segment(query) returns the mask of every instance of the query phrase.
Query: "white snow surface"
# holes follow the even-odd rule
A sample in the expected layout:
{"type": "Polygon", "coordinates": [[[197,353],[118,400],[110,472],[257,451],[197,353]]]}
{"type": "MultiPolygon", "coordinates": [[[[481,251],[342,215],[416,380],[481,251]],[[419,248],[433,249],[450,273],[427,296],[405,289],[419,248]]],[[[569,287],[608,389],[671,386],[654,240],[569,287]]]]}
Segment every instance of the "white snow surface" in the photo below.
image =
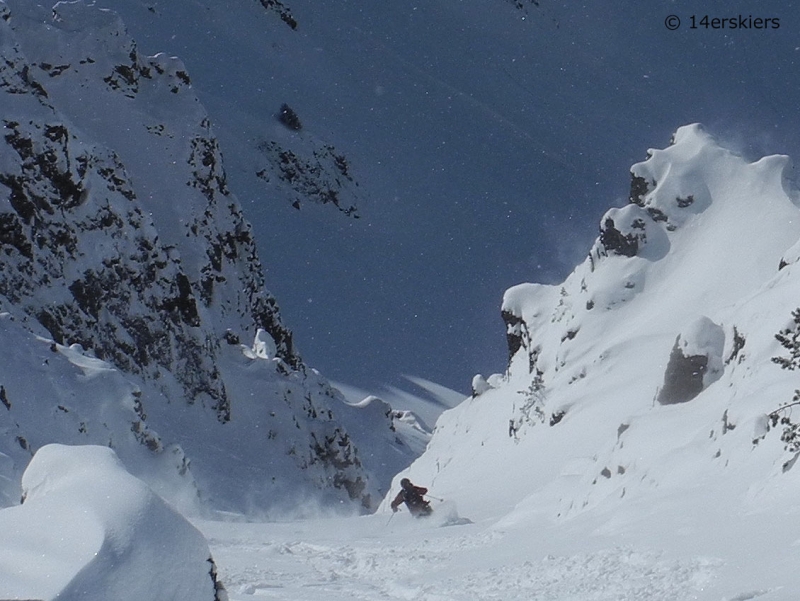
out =
{"type": "Polygon", "coordinates": [[[730,568],[719,556],[705,555],[694,548],[664,549],[664,545],[649,545],[636,538],[623,540],[607,533],[586,534],[587,524],[555,527],[545,522],[528,523],[526,528],[510,527],[495,521],[449,525],[435,514],[428,520],[417,520],[406,514],[384,514],[348,519],[322,519],[309,522],[257,524],[204,522],[196,524],[206,534],[232,601],[267,599],[318,601],[374,600],[481,601],[489,599],[554,601],[693,600],[791,599],[781,595],[781,589],[760,584],[721,583],[730,568]]]}
{"type": "Polygon", "coordinates": [[[49,599],[89,601],[163,599],[194,601],[213,601],[217,596],[216,582],[212,577],[213,562],[205,539],[193,526],[138,479],[130,475],[112,450],[99,446],[69,446],[53,444],[39,449],[22,477],[24,504],[0,511],[2,542],[0,546],[0,599],[49,599]]]}

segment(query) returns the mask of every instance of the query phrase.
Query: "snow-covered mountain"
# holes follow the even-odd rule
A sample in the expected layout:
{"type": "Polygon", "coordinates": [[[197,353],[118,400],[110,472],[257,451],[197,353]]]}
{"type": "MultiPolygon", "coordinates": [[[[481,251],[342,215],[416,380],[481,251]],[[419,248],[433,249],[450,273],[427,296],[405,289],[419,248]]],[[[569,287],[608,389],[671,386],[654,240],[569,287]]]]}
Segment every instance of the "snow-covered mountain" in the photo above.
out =
{"type": "Polygon", "coordinates": [[[508,291],[502,307],[510,356],[507,372],[473,379],[474,397],[441,415],[426,452],[402,476],[428,488],[434,513],[418,521],[405,510],[393,515],[386,501],[375,515],[356,519],[284,524],[201,524],[233,600],[273,595],[297,600],[315,596],[328,599],[584,600],[791,601],[800,595],[799,551],[796,400],[800,313],[797,309],[800,201],[788,157],[772,156],[751,162],[724,148],[697,124],[678,129],[669,148],[650,151],[647,160],[632,167],[630,202],[602,216],[599,236],[584,262],[559,286],[524,284],[508,291]]]}
{"type": "Polygon", "coordinates": [[[4,132],[0,152],[0,308],[4,333],[0,364],[4,493],[7,504],[18,498],[18,479],[33,451],[49,442],[106,444],[115,447],[133,473],[161,472],[154,481],[183,482],[187,500],[196,492],[204,505],[221,509],[290,508],[301,498],[314,502],[326,498],[368,508],[386,488],[386,478],[414,455],[397,435],[390,411],[358,411],[300,358],[288,329],[282,324],[275,299],[265,289],[263,271],[249,226],[227,181],[218,144],[209,119],[192,90],[190,75],[178,58],[141,55],[117,14],[83,2],[61,2],[51,9],[26,1],[0,3],[0,102],[4,132]],[[367,448],[378,442],[392,450],[380,459],[358,449],[360,436],[367,448]]]}
{"type": "Polygon", "coordinates": [[[773,358],[790,356],[775,337],[783,330],[794,336],[800,229],[800,196],[793,182],[791,160],[784,156],[769,156],[753,163],[719,146],[698,124],[679,128],[669,148],[649,151],[647,161],[633,165],[630,204],[609,210],[600,222],[600,235],[585,260],[561,285],[522,284],[506,292],[502,310],[507,329],[510,364],[506,373],[475,378],[473,398],[441,416],[428,451],[412,467],[409,473],[442,489],[459,488],[465,475],[487,483],[463,503],[485,506],[486,498],[502,488],[508,509],[535,496],[540,510],[563,518],[586,510],[611,497],[617,505],[633,498],[662,496],[666,487],[695,486],[698,478],[721,478],[739,482],[745,491],[776,487],[792,490],[796,479],[790,469],[794,455],[781,439],[782,425],[772,428],[768,415],[791,419],[791,410],[778,411],[791,402],[798,375],[777,365],[773,358]],[[675,474],[690,455],[694,463],[684,479],[675,474]]]}
{"type": "MultiPolygon", "coordinates": [[[[201,522],[222,575],[238,599],[274,593],[284,598],[369,599],[674,599],[787,601],[800,595],[800,531],[796,519],[800,351],[800,226],[800,197],[787,156],[772,156],[750,163],[695,124],[678,129],[670,145],[632,167],[628,205],[607,211],[587,257],[561,285],[523,284],[507,291],[500,311],[507,328],[508,370],[474,378],[472,398],[439,416],[431,442],[420,421],[373,396],[351,404],[301,358],[265,284],[255,242],[225,171],[215,131],[193,88],[191,74],[178,59],[141,54],[116,14],[80,0],[43,8],[28,0],[0,0],[0,114],[4,129],[0,165],[0,505],[10,506],[0,516],[7,536],[0,545],[0,584],[10,596],[49,598],[87,586],[100,598],[144,595],[161,582],[189,596],[223,596],[205,543],[103,449],[45,446],[52,441],[110,446],[131,473],[182,508],[238,520],[304,508],[369,508],[384,495],[377,516],[262,525],[201,522]],[[402,476],[429,488],[436,510],[428,522],[389,513],[386,475],[399,472],[426,443],[427,450],[402,476]],[[55,566],[58,581],[40,582],[38,570],[55,566]],[[185,578],[172,576],[175,559],[187,559],[185,578]]],[[[351,72],[324,50],[336,47],[372,60],[359,44],[308,45],[309,40],[355,35],[395,67],[405,81],[389,94],[406,96],[418,77],[431,83],[404,113],[455,96],[447,111],[421,114],[397,146],[414,147],[430,120],[444,119],[473,131],[461,102],[487,109],[484,97],[437,75],[464,58],[457,43],[450,54],[428,56],[417,38],[377,43],[398,4],[364,15],[357,3],[342,2],[339,16],[298,0],[305,14],[277,1],[248,2],[236,13],[219,4],[189,0],[160,4],[118,0],[130,12],[144,12],[157,37],[170,31],[169,19],[192,15],[185,28],[212,21],[223,41],[192,34],[189,44],[223,44],[230,69],[253,74],[234,60],[230,38],[252,44],[259,24],[241,32],[242,14],[269,16],[287,37],[276,36],[269,55],[292,83],[229,115],[224,134],[233,148],[239,134],[255,131],[253,114],[265,114],[264,137],[242,136],[235,168],[294,211],[322,210],[352,225],[360,214],[362,186],[348,154],[317,133],[332,133],[336,111],[306,130],[306,114],[320,119],[321,107],[294,103],[324,66],[356,79],[370,70],[351,72]],[[295,97],[271,102],[293,85],[295,97]],[[307,26],[314,36],[289,38],[307,26]]],[[[497,3],[543,27],[560,28],[547,5],[512,0],[497,3]]],[[[564,123],[572,134],[583,129],[575,106],[562,102],[530,118],[564,123]]],[[[426,4],[416,15],[433,30],[452,17],[452,8],[426,4]]],[[[462,2],[465,24],[480,14],[500,29],[508,16],[476,10],[488,4],[462,2]]],[[[520,116],[530,100],[524,66],[502,72],[518,85],[520,116]]],[[[535,58],[554,80],[562,75],[556,46],[535,58]]],[[[356,120],[346,120],[335,139],[358,138],[356,120]]],[[[385,98],[389,79],[364,83],[377,98],[385,98]]],[[[213,100],[218,108],[243,100],[223,89],[213,100]]],[[[524,131],[494,113],[491,130],[524,131]]],[[[531,30],[517,28],[499,43],[512,44],[531,30]]],[[[380,105],[369,124],[381,123],[386,107],[380,105]]],[[[557,137],[532,143],[551,151],[557,137]]],[[[412,159],[429,163],[435,152],[421,152],[412,159]]],[[[246,86],[269,86],[254,76],[246,86]]]]}
{"type": "Polygon", "coordinates": [[[753,560],[732,570],[730,583],[793,581],[786,570],[799,531],[789,524],[799,490],[797,431],[798,301],[800,242],[800,198],[788,156],[768,156],[752,163],[719,145],[700,125],[680,127],[668,148],[649,151],[647,160],[633,166],[629,204],[609,210],[600,222],[600,234],[588,256],[561,285],[522,284],[507,291],[501,308],[507,329],[510,362],[506,373],[475,377],[473,398],[442,415],[426,452],[402,476],[431,487],[438,496],[458,500],[459,510],[474,519],[496,519],[503,530],[548,529],[548,536],[643,544],[676,550],[687,546],[700,555],[741,559],[770,539],[778,546],[768,560],[753,560]]]}

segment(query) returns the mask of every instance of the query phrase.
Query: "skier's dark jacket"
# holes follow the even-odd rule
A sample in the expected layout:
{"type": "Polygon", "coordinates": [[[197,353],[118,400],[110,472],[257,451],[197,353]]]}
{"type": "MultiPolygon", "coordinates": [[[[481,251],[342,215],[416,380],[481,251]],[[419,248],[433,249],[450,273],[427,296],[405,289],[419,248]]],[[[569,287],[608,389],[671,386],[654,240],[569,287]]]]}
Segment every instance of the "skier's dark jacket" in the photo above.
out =
{"type": "Polygon", "coordinates": [[[403,503],[405,503],[411,514],[418,517],[428,515],[432,512],[429,502],[423,499],[423,495],[427,494],[428,488],[415,486],[409,480],[404,478],[401,482],[402,489],[390,504],[393,511],[397,511],[399,506],[403,503]]]}

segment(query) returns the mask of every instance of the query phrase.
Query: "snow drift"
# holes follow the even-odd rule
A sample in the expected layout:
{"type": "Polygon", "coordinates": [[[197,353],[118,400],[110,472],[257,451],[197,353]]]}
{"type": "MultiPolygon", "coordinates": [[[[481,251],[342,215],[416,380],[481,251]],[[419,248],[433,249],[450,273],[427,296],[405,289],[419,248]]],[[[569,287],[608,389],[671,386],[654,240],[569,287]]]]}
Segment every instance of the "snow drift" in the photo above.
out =
{"type": "Polygon", "coordinates": [[[203,535],[139,480],[128,473],[113,451],[105,447],[89,446],[72,447],[54,444],[40,448],[23,475],[23,505],[0,510],[0,528],[3,533],[3,543],[0,547],[0,597],[7,598],[116,601],[158,599],[221,601],[228,598],[216,577],[216,568],[203,535]]]}

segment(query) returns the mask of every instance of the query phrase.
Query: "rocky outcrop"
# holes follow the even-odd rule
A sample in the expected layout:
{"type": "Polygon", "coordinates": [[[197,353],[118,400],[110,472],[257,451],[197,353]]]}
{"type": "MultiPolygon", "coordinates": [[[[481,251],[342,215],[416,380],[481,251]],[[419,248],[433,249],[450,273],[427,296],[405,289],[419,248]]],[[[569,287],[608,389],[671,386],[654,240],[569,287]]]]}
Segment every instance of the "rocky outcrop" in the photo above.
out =
{"type": "Polygon", "coordinates": [[[631,180],[629,198],[629,203],[638,205],[644,208],[645,204],[645,196],[656,186],[656,182],[649,183],[646,178],[631,173],[631,180]]]}
{"type": "Polygon", "coordinates": [[[634,203],[618,209],[612,209],[608,211],[601,221],[600,231],[597,250],[599,255],[631,257],[639,257],[653,261],[664,257],[669,250],[670,244],[662,224],[652,217],[651,212],[634,203]]]}
{"type": "Polygon", "coordinates": [[[529,335],[526,324],[522,318],[507,310],[502,310],[501,316],[506,326],[506,339],[508,350],[508,357],[509,363],[519,350],[524,347],[527,348],[529,340],[529,335]]]}
{"type": "Polygon", "coordinates": [[[294,17],[289,7],[279,0],[258,0],[261,5],[269,12],[273,12],[277,14],[284,23],[294,30],[298,28],[298,22],[294,17]]]}
{"type": "Polygon", "coordinates": [[[505,0],[511,4],[517,9],[524,12],[527,15],[532,8],[539,8],[540,4],[539,0],[505,0]]]}
{"type": "Polygon", "coordinates": [[[358,184],[351,173],[348,159],[332,145],[318,142],[308,135],[297,133],[298,138],[290,143],[285,142],[281,144],[273,140],[260,143],[257,147],[264,165],[256,174],[269,188],[288,198],[292,206],[298,210],[307,203],[334,206],[347,217],[359,218],[356,189],[358,184]]]}
{"type": "MultiPolygon", "coordinates": [[[[609,217],[604,220],[601,226],[599,240],[606,252],[629,257],[636,256],[639,248],[638,237],[633,233],[624,234],[617,228],[613,219],[609,217]]],[[[639,230],[644,230],[644,223],[640,221],[636,221],[631,226],[632,229],[639,230]]]]}
{"type": "Polygon", "coordinates": [[[723,329],[703,316],[691,324],[683,333],[678,336],[671,352],[665,373],[663,385],[658,394],[657,399],[660,404],[667,405],[687,402],[692,400],[713,382],[721,376],[723,365],[722,359],[725,336],[723,329]]]}
{"type": "Polygon", "coordinates": [[[680,337],[678,337],[670,355],[665,374],[664,383],[658,394],[658,402],[663,405],[682,403],[690,401],[703,390],[703,380],[708,368],[708,357],[704,355],[685,355],[680,346],[680,337]]]}
{"type": "Polygon", "coordinates": [[[206,347],[209,340],[197,330],[201,325],[196,294],[180,260],[161,245],[154,225],[135,202],[136,194],[118,156],[83,142],[60,121],[34,122],[5,118],[5,144],[0,148],[6,167],[0,175],[0,181],[8,192],[0,203],[0,221],[6,224],[7,235],[1,240],[4,268],[0,276],[0,293],[38,320],[59,344],[78,343],[125,371],[157,378],[169,371],[183,384],[187,400],[207,398],[223,422],[230,417],[225,390],[206,347]]]}

